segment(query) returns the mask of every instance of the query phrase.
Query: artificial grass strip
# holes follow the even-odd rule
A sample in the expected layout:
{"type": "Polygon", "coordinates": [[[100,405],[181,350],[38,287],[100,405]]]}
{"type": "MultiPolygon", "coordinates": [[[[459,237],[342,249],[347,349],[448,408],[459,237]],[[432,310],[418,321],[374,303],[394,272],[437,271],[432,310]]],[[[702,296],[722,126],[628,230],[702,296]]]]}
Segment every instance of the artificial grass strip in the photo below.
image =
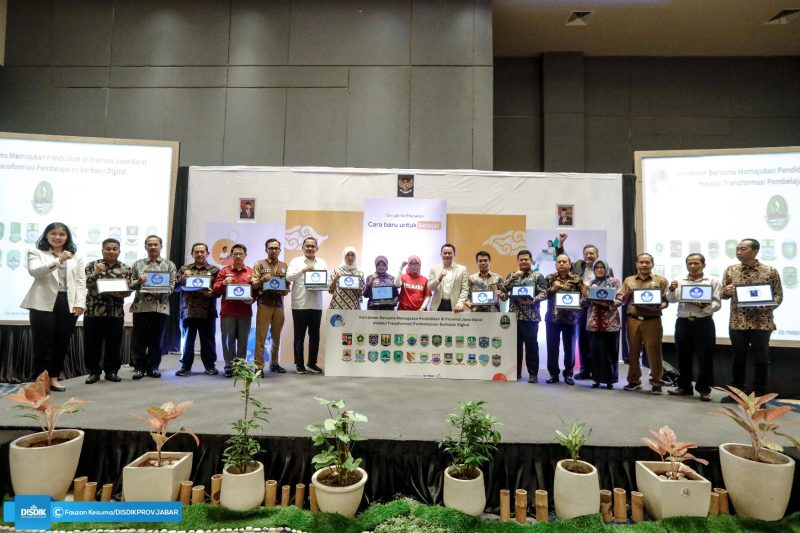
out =
{"type": "Polygon", "coordinates": [[[411,504],[406,499],[399,499],[385,504],[373,504],[359,515],[359,523],[366,529],[373,529],[378,525],[389,520],[400,517],[409,515],[412,510],[411,504]]]}

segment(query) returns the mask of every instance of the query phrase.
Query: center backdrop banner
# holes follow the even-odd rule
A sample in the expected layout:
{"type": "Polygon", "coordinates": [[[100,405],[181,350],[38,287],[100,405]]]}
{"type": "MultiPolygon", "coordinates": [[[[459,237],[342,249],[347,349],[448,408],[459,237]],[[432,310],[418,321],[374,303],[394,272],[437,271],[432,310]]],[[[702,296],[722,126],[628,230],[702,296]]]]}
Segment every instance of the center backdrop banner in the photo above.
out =
{"type": "MultiPolygon", "coordinates": [[[[273,236],[282,241],[281,259],[288,262],[302,254],[302,239],[312,235],[320,243],[317,256],[325,260],[331,270],[342,262],[342,250],[349,245],[356,248],[358,267],[366,276],[373,273],[376,254],[389,257],[388,273],[395,275],[409,254],[422,257],[422,275],[427,275],[435,264],[440,263],[439,249],[446,241],[456,245],[456,262],[465,266],[470,274],[477,271],[475,253],[482,250],[491,253],[491,270],[503,276],[517,269],[516,253],[527,248],[535,254],[545,246],[540,241],[529,242],[532,230],[547,230],[548,240],[563,230],[572,236],[564,244],[570,257],[581,257],[585,236],[606,235],[606,246],[601,245],[600,257],[621,266],[622,254],[622,176],[617,174],[514,173],[461,170],[410,170],[388,169],[257,167],[190,167],[186,243],[209,239],[205,229],[219,224],[230,234],[228,223],[242,227],[241,233],[261,244],[248,249],[247,265],[265,257],[263,242],[273,236]],[[425,222],[414,230],[416,237],[406,240],[411,219],[389,215],[416,212],[418,201],[447,211],[416,219],[425,222]],[[413,198],[398,197],[399,174],[414,176],[413,198]],[[571,226],[559,225],[557,207],[569,205],[571,226]],[[241,219],[242,198],[254,205],[253,218],[241,219]],[[399,226],[370,227],[368,222],[381,219],[399,226]],[[270,224],[270,233],[257,236],[261,224],[270,224]],[[398,206],[400,211],[380,210],[388,205],[398,206]],[[442,222],[439,230],[428,224],[432,220],[442,222]],[[283,227],[283,235],[274,235],[283,227]]],[[[285,297],[286,322],[283,328],[280,353],[283,364],[293,362],[291,300],[285,297]]],[[[329,350],[336,352],[342,339],[327,339],[327,328],[322,328],[320,355],[323,362],[329,350]]],[[[323,310],[329,306],[330,295],[324,293],[323,310]]],[[[545,353],[543,332],[539,337],[541,353],[545,353]]],[[[187,249],[186,263],[192,260],[187,249]]],[[[212,253],[212,263],[220,260],[212,253]]]]}
{"type": "Polygon", "coordinates": [[[516,318],[514,314],[489,312],[476,313],[355,311],[329,310],[326,322],[328,345],[325,372],[326,376],[471,379],[501,381],[516,380],[516,318]]]}

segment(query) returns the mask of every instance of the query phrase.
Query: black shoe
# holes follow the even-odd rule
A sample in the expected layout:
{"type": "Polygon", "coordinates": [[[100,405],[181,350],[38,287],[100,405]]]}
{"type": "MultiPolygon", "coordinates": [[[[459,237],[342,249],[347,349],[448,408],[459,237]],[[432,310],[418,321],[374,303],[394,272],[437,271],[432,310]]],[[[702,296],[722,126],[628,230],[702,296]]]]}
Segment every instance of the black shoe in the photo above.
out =
{"type": "Polygon", "coordinates": [[[682,396],[692,396],[693,392],[690,390],[685,389],[680,387],[666,391],[669,395],[682,396]]]}
{"type": "Polygon", "coordinates": [[[224,376],[228,378],[233,377],[233,371],[230,369],[225,369],[224,372],[224,376]]]}
{"type": "Polygon", "coordinates": [[[662,393],[662,387],[660,386],[652,386],[650,392],[652,394],[657,395],[661,395],[662,393]]]}
{"type": "Polygon", "coordinates": [[[154,378],[161,378],[161,373],[157,370],[150,370],[146,373],[147,377],[154,378]]]}
{"type": "Polygon", "coordinates": [[[737,403],[736,400],[729,396],[726,396],[722,398],[720,403],[730,404],[734,404],[737,403]]]}
{"type": "Polygon", "coordinates": [[[590,386],[595,389],[596,389],[600,387],[600,383],[596,382],[595,382],[590,386]]]}
{"type": "Polygon", "coordinates": [[[533,376],[529,376],[528,381],[528,383],[532,383],[534,384],[538,383],[538,376],[534,375],[533,376]]]}
{"type": "Polygon", "coordinates": [[[704,402],[711,402],[711,398],[709,393],[701,393],[700,396],[700,400],[704,402]]]}
{"type": "Polygon", "coordinates": [[[564,378],[564,382],[568,385],[574,385],[574,380],[572,376],[565,376],[564,378]]]}
{"type": "Polygon", "coordinates": [[[607,384],[606,385],[606,389],[611,390],[615,389],[613,383],[609,383],[607,384]]]}
{"type": "Polygon", "coordinates": [[[257,370],[256,375],[257,378],[264,378],[264,372],[263,368],[257,370]]]}
{"type": "Polygon", "coordinates": [[[306,369],[306,367],[302,365],[297,365],[296,369],[296,373],[299,374],[307,374],[308,372],[306,369]]]}
{"type": "Polygon", "coordinates": [[[62,385],[55,385],[51,383],[50,388],[51,391],[63,392],[66,391],[66,387],[62,385]]]}
{"type": "Polygon", "coordinates": [[[175,372],[175,376],[181,377],[185,377],[190,375],[191,373],[192,372],[188,369],[182,368],[175,372]]]}
{"type": "Polygon", "coordinates": [[[85,381],[85,384],[93,384],[99,381],[100,380],[100,376],[95,374],[90,374],[85,381]]]}
{"type": "Polygon", "coordinates": [[[315,364],[309,364],[308,366],[307,364],[307,369],[312,373],[316,373],[318,374],[323,372],[323,371],[320,367],[315,364]]]}
{"type": "Polygon", "coordinates": [[[219,373],[218,369],[214,368],[216,367],[211,367],[206,369],[205,369],[204,373],[211,376],[218,375],[219,373]]]}
{"type": "Polygon", "coordinates": [[[133,381],[134,380],[138,380],[142,379],[145,375],[145,373],[144,372],[140,370],[135,370],[132,376],[133,381]]]}
{"type": "Polygon", "coordinates": [[[105,376],[105,380],[107,381],[114,382],[120,382],[122,381],[120,377],[116,373],[112,373],[108,374],[108,372],[105,376]]]}
{"type": "Polygon", "coordinates": [[[591,379],[591,374],[583,371],[574,375],[574,379],[577,380],[586,380],[591,379]]]}
{"type": "Polygon", "coordinates": [[[282,374],[287,372],[284,368],[277,364],[270,366],[270,371],[274,373],[278,373],[282,374]]]}
{"type": "Polygon", "coordinates": [[[641,383],[629,383],[623,387],[623,390],[628,391],[638,391],[643,389],[641,383]]]}
{"type": "Polygon", "coordinates": [[[555,377],[551,377],[546,380],[546,383],[550,384],[554,384],[559,383],[559,379],[556,375],[555,377]]]}

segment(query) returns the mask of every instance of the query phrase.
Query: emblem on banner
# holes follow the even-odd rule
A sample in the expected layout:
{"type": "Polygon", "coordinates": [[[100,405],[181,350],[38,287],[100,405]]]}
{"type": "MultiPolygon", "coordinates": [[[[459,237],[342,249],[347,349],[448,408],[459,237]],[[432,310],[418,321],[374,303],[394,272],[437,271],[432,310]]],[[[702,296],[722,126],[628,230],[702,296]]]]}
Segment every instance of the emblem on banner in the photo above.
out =
{"type": "Polygon", "coordinates": [[[357,363],[361,363],[365,362],[365,354],[364,350],[358,349],[355,352],[355,362],[357,363]]]}
{"type": "Polygon", "coordinates": [[[469,353],[467,357],[467,364],[470,366],[474,366],[478,363],[476,354],[472,353],[469,353]]]}
{"type": "Polygon", "coordinates": [[[509,316],[504,314],[500,318],[500,327],[503,329],[508,329],[511,325],[511,320],[509,316]]]}
{"type": "Polygon", "coordinates": [[[490,340],[488,336],[483,336],[479,337],[479,346],[482,348],[488,348],[489,346],[490,340]]]}
{"type": "Polygon", "coordinates": [[[371,346],[377,346],[379,343],[379,335],[377,334],[369,334],[369,336],[368,341],[371,346]]]}
{"type": "Polygon", "coordinates": [[[420,345],[424,347],[428,346],[430,341],[429,336],[430,335],[424,334],[420,335],[419,342],[420,340],[420,345]]]}
{"type": "Polygon", "coordinates": [[[342,353],[342,361],[346,362],[350,362],[352,359],[352,353],[350,349],[344,349],[342,353]]]}
{"type": "Polygon", "coordinates": [[[452,347],[453,345],[453,337],[449,335],[446,335],[444,339],[444,345],[447,347],[452,347]]]}
{"type": "Polygon", "coordinates": [[[490,360],[488,354],[480,354],[479,357],[479,361],[482,367],[483,366],[487,366],[490,360]]]}
{"type": "Polygon", "coordinates": [[[411,351],[407,351],[409,352],[406,352],[406,358],[407,362],[411,363],[415,363],[416,361],[416,353],[411,351]]]}
{"type": "Polygon", "coordinates": [[[379,354],[377,350],[370,350],[367,356],[369,361],[373,363],[377,361],[379,357],[379,354]]]}
{"type": "Polygon", "coordinates": [[[493,367],[499,367],[501,364],[501,355],[497,354],[493,354],[491,357],[491,362],[493,367]]]}
{"type": "Polygon", "coordinates": [[[407,341],[406,341],[409,346],[415,346],[417,342],[417,336],[413,334],[409,334],[408,336],[407,334],[407,341]]]}
{"type": "Polygon", "coordinates": [[[459,352],[455,354],[455,357],[458,364],[463,364],[464,358],[464,354],[461,352],[459,352]]]}
{"type": "Polygon", "coordinates": [[[464,336],[456,336],[455,339],[455,343],[456,347],[463,347],[464,345],[464,336]]]}
{"type": "Polygon", "coordinates": [[[352,344],[352,334],[350,333],[342,333],[342,345],[345,346],[351,346],[352,344]]]}
{"type": "Polygon", "coordinates": [[[356,344],[359,345],[363,345],[365,341],[365,335],[360,333],[356,335],[356,344]]]}
{"type": "Polygon", "coordinates": [[[436,365],[440,364],[441,360],[441,358],[440,354],[434,353],[431,358],[432,364],[436,365]]]}
{"type": "Polygon", "coordinates": [[[502,339],[499,337],[493,337],[491,341],[492,347],[495,349],[499,349],[502,345],[502,339]]]}
{"type": "Polygon", "coordinates": [[[402,346],[404,342],[404,335],[402,334],[394,334],[394,345],[397,346],[402,346]]]}
{"type": "Polygon", "coordinates": [[[442,336],[440,335],[433,335],[432,338],[432,345],[436,347],[441,346],[442,342],[442,336]]]}
{"type": "Polygon", "coordinates": [[[381,334],[380,339],[381,345],[385,347],[387,347],[391,345],[391,335],[389,334],[381,334]]]}
{"type": "Polygon", "coordinates": [[[403,359],[403,351],[399,350],[397,350],[393,352],[393,359],[395,363],[402,363],[403,359]]]}
{"type": "Polygon", "coordinates": [[[453,353],[444,353],[444,358],[443,358],[445,366],[446,365],[451,365],[453,362],[453,353]]]}
{"type": "Polygon", "coordinates": [[[428,363],[429,361],[429,353],[427,352],[421,352],[420,355],[420,363],[428,363]]]}
{"type": "Polygon", "coordinates": [[[380,358],[382,362],[387,363],[391,360],[391,352],[388,350],[382,350],[380,354],[380,358]]]}
{"type": "Polygon", "coordinates": [[[471,348],[473,348],[477,346],[477,338],[474,336],[468,336],[467,339],[467,346],[471,348]]]}

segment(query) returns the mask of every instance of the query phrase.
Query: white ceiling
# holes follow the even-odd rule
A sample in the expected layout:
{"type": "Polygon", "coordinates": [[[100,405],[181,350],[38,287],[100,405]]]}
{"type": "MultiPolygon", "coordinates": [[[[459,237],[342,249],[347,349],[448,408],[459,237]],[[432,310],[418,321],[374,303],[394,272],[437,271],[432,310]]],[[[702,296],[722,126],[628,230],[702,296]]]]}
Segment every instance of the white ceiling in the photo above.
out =
{"type": "Polygon", "coordinates": [[[586,0],[582,2],[567,0],[493,0],[493,29],[494,55],[498,57],[519,57],[536,56],[546,52],[579,51],[590,56],[800,56],[800,15],[795,16],[785,24],[764,24],[784,9],[800,9],[800,0],[586,0]],[[594,11],[586,26],[565,26],[567,19],[572,11],[594,11]]]}

